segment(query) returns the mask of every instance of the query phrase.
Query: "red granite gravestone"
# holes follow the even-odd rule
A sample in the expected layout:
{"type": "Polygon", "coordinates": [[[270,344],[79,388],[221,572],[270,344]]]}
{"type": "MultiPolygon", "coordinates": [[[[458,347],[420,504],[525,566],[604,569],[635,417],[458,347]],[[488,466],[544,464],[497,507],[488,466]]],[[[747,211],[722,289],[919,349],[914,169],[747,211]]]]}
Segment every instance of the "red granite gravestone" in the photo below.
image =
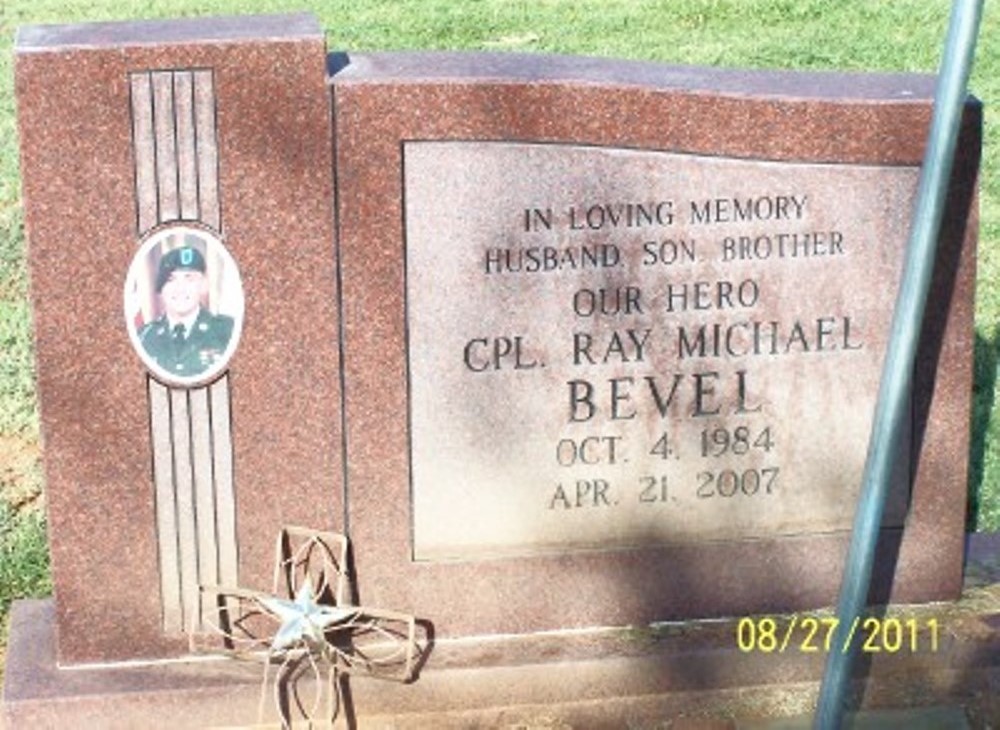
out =
{"type": "MultiPolygon", "coordinates": [[[[534,631],[807,608],[830,604],[839,586],[929,117],[930,77],[722,71],[609,61],[468,54],[375,54],[358,57],[334,78],[346,393],[348,510],[361,592],[433,618],[440,636],[534,631]]],[[[913,422],[898,468],[895,503],[888,508],[878,594],[902,602],[953,599],[960,591],[970,388],[979,114],[969,105],[913,395],[913,422]]]]}
{"type": "MultiPolygon", "coordinates": [[[[933,78],[915,75],[727,71],[569,57],[441,53],[332,54],[314,19],[295,16],[25,28],[18,34],[16,78],[56,600],[19,606],[13,624],[5,706],[7,722],[58,723],[66,711],[97,724],[247,724],[255,718],[259,677],[223,662],[128,665],[123,660],[180,660],[213,611],[198,599],[201,584],[269,586],[274,536],[285,523],[342,531],[351,537],[360,603],[397,609],[422,618],[435,637],[418,682],[396,688],[357,683],[353,710],[415,727],[504,719],[500,706],[564,706],[582,722],[620,718],[630,697],[648,714],[698,707],[697,691],[816,676],[821,665],[802,655],[768,666],[734,651],[732,635],[668,646],[636,643],[615,627],[829,606],[839,585],[930,113],[933,78]],[[189,354],[174,336],[178,271],[198,281],[204,343],[189,354]]],[[[913,417],[899,460],[874,593],[885,602],[956,599],[961,588],[971,378],[980,108],[968,105],[912,398],[913,417]]]]}
{"type": "MultiPolygon", "coordinates": [[[[310,16],[24,28],[18,34],[16,76],[25,204],[60,663],[71,664],[175,655],[187,649],[186,632],[197,624],[199,583],[269,584],[273,537],[284,523],[301,523],[328,528],[340,523],[342,485],[337,298],[330,163],[331,143],[324,36],[310,16]],[[132,311],[126,277],[142,243],[157,238],[170,245],[219,241],[239,269],[228,270],[230,299],[244,289],[243,332],[221,378],[166,382],[151,376],[133,344],[139,326],[160,321],[141,296],[132,311]]],[[[209,304],[225,312],[227,292],[219,290],[209,304]]]]}

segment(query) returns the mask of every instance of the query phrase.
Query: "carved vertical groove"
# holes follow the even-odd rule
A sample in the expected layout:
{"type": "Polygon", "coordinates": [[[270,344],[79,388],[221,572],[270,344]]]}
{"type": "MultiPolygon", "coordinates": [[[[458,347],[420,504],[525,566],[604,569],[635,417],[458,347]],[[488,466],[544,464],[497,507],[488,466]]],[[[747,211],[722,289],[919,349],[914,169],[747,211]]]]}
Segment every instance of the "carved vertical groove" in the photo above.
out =
{"type": "MultiPolygon", "coordinates": [[[[198,631],[203,621],[198,589],[201,584],[236,585],[238,561],[228,373],[209,385],[188,389],[167,387],[148,376],[153,475],[163,628],[168,632],[198,631]]],[[[139,238],[160,225],[181,220],[198,221],[220,232],[221,224],[218,184],[218,153],[214,81],[211,69],[141,71],[129,75],[135,169],[136,222],[139,238]]]]}

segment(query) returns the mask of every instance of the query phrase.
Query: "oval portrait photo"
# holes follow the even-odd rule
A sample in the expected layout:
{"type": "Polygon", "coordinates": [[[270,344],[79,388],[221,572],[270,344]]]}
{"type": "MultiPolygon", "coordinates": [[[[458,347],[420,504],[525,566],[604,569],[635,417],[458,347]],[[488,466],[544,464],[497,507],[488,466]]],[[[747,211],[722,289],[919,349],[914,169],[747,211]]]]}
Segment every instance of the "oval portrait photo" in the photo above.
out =
{"type": "Polygon", "coordinates": [[[131,264],[125,281],[124,306],[127,329],[134,348],[153,376],[170,385],[186,387],[208,383],[224,370],[237,346],[242,326],[244,303],[242,284],[235,261],[218,238],[212,232],[188,226],[173,226],[157,231],[142,243],[131,264]]]}

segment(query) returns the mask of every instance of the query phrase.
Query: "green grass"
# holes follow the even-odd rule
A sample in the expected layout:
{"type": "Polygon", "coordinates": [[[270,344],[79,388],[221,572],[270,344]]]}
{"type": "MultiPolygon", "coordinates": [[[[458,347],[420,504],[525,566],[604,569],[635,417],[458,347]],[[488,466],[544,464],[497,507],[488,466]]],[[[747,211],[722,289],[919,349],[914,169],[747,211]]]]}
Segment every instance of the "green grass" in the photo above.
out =
{"type": "Polygon", "coordinates": [[[45,523],[43,515],[35,510],[17,512],[8,503],[0,502],[0,615],[6,614],[12,601],[20,597],[44,595],[52,591],[49,575],[45,523]]]}
{"type": "Polygon", "coordinates": [[[3,679],[3,648],[7,642],[8,616],[11,603],[18,598],[49,595],[52,591],[44,514],[37,510],[18,510],[0,498],[0,687],[3,679]]]}
{"type": "Polygon", "coordinates": [[[37,428],[37,417],[35,408],[29,308],[25,299],[0,299],[0,369],[0,434],[24,434],[31,438],[37,428]]]}
{"type": "MultiPolygon", "coordinates": [[[[944,0],[709,0],[383,0],[338,0],[313,7],[327,32],[330,50],[400,49],[404,48],[479,49],[596,55],[725,66],[914,71],[934,72],[938,64],[950,5],[944,0]]],[[[14,30],[20,24],[261,12],[266,13],[297,11],[304,5],[298,0],[135,1],[2,0],[0,7],[0,355],[0,436],[38,441],[34,393],[13,96],[12,45],[14,30]]],[[[1000,99],[1000,17],[987,6],[971,88],[986,104],[978,289],[976,301],[976,374],[970,488],[970,528],[1000,531],[1000,419],[997,415],[997,367],[1000,350],[1000,117],[992,106],[1000,99]]],[[[0,495],[0,615],[13,597],[46,587],[42,519],[31,511],[15,515],[0,495]]]]}

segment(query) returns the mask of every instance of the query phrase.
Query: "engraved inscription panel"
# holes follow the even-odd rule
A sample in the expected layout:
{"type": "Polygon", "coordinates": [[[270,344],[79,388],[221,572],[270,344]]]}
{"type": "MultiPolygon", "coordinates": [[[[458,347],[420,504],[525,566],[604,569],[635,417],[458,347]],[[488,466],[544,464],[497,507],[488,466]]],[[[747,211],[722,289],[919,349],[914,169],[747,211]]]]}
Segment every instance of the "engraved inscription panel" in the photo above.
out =
{"type": "MultiPolygon", "coordinates": [[[[488,142],[411,142],[404,144],[405,208],[414,559],[469,559],[502,555],[849,530],[863,465],[918,173],[917,168],[773,162],[582,146],[488,142]]],[[[904,438],[886,523],[901,524],[906,506],[908,438],[904,438]]]]}

